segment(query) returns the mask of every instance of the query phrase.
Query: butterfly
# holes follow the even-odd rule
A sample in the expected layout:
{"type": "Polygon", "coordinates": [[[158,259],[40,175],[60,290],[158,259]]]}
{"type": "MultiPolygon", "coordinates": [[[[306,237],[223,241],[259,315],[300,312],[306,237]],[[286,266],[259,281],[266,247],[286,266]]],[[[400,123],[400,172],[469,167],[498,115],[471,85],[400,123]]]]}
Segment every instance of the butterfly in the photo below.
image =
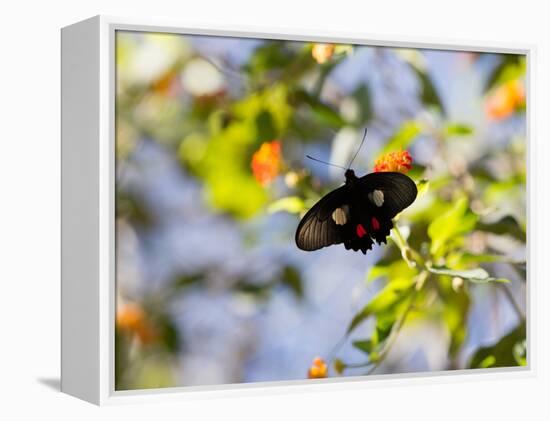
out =
{"type": "Polygon", "coordinates": [[[393,225],[392,218],[412,204],[417,197],[417,187],[413,180],[406,175],[398,172],[374,172],[358,178],[352,169],[348,168],[345,173],[345,184],[325,195],[307,212],[298,225],[295,236],[296,245],[301,249],[307,251],[312,251],[328,246],[343,243],[346,249],[357,251],[361,250],[364,254],[371,249],[375,241],[379,244],[386,243],[393,225]]]}

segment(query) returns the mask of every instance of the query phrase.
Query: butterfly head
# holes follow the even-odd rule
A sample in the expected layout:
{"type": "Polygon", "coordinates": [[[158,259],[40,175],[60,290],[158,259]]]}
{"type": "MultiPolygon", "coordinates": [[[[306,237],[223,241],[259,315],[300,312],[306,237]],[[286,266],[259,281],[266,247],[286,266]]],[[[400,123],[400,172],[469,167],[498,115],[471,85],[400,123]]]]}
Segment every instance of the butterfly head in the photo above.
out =
{"type": "Polygon", "coordinates": [[[355,171],[351,169],[347,169],[345,173],[346,183],[349,183],[356,180],[357,178],[354,172],[355,171]]]}

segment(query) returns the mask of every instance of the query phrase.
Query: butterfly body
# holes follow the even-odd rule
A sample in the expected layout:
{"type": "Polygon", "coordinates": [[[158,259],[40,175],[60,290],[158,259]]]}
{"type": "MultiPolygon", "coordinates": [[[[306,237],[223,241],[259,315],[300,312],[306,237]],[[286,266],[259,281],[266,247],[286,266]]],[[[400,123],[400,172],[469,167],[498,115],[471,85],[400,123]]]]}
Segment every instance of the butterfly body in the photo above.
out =
{"type": "Polygon", "coordinates": [[[346,180],[345,184],[321,198],[306,214],[299,223],[295,238],[297,246],[302,250],[311,251],[335,244],[344,244],[345,248],[357,251],[361,250],[364,254],[371,249],[375,241],[379,244],[387,242],[387,237],[393,227],[392,218],[408,206],[415,200],[417,193],[416,184],[406,175],[395,172],[382,172],[368,174],[362,177],[357,177],[352,169],[348,169],[345,174],[346,180]]]}

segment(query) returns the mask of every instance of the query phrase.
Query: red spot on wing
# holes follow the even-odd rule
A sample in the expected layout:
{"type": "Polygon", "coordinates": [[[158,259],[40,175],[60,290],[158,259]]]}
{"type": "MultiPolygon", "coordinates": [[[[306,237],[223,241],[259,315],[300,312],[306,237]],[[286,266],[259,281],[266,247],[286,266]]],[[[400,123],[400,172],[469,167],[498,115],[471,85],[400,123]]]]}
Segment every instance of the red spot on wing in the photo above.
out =
{"type": "Polygon", "coordinates": [[[371,222],[372,226],[375,231],[380,229],[380,224],[378,220],[374,217],[372,217],[371,222]]]}
{"type": "Polygon", "coordinates": [[[362,224],[358,224],[356,228],[356,232],[358,237],[361,238],[367,234],[367,232],[365,228],[364,228],[362,224]]]}

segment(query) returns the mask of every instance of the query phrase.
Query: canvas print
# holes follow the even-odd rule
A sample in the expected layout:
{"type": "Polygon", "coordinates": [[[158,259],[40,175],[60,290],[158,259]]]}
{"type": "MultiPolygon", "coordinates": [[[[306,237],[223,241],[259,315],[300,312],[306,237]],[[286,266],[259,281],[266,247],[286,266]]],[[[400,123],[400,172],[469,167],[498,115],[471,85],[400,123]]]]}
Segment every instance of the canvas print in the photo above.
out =
{"type": "Polygon", "coordinates": [[[389,374],[425,373],[527,366],[527,318],[526,56],[514,54],[443,50],[130,31],[116,31],[116,238],[115,390],[126,390],[286,381],[321,382],[328,379],[389,374]]]}

